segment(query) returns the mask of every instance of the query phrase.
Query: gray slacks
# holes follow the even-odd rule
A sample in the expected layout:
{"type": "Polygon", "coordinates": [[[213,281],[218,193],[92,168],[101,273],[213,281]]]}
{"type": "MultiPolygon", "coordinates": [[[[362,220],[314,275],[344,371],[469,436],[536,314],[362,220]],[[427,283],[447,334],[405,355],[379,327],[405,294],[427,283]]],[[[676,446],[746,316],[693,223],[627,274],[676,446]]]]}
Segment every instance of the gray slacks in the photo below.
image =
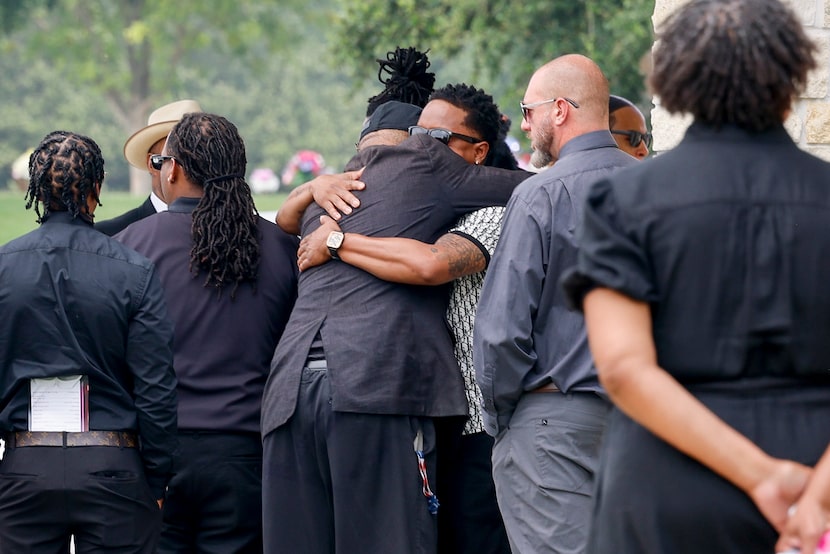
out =
{"type": "Polygon", "coordinates": [[[591,517],[591,502],[601,439],[611,404],[593,393],[581,392],[565,394],[559,392],[525,393],[519,402],[508,427],[496,439],[493,451],[493,473],[499,507],[502,514],[513,554],[584,554],[591,517]]]}

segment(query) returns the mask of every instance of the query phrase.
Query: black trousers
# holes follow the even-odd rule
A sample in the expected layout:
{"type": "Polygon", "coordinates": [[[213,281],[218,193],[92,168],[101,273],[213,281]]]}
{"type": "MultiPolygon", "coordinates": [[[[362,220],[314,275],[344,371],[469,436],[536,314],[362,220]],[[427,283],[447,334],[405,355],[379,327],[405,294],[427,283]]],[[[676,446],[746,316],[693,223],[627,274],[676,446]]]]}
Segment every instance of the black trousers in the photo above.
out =
{"type": "Polygon", "coordinates": [[[437,440],[437,493],[442,503],[438,519],[438,554],[510,554],[511,550],[497,500],[492,472],[492,452],[494,439],[484,432],[461,435],[467,418],[441,418],[435,420],[437,440]]]}
{"type": "Polygon", "coordinates": [[[175,474],[169,485],[163,511],[163,524],[158,554],[186,553],[195,554],[258,554],[262,552],[261,499],[262,446],[259,434],[230,434],[191,432],[179,432],[180,455],[175,464],[175,474]]]}
{"type": "Polygon", "coordinates": [[[81,554],[112,552],[142,554],[154,554],[160,527],[161,513],[144,476],[143,466],[137,449],[112,447],[38,447],[10,448],[7,443],[4,457],[0,464],[0,554],[68,554],[71,534],[75,536],[76,553],[81,554]]]}
{"type": "Polygon", "coordinates": [[[331,409],[327,372],[305,369],[303,375],[296,412],[287,424],[268,434],[264,439],[263,509],[265,552],[269,554],[434,554],[436,550],[436,516],[430,513],[413,444],[419,428],[423,436],[427,475],[434,482],[435,443],[432,419],[397,415],[379,415],[336,412],[331,409]]]}

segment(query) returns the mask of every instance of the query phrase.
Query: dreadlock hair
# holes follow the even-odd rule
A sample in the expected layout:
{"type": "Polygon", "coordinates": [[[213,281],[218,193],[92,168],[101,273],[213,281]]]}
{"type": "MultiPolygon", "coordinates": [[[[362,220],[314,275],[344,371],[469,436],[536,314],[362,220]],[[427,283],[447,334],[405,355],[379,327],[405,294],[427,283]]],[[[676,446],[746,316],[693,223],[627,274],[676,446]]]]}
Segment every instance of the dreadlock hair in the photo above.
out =
{"type": "Polygon", "coordinates": [[[379,65],[378,80],[385,85],[384,91],[368,99],[366,117],[370,116],[378,106],[391,100],[413,104],[420,107],[424,107],[434,86],[435,74],[427,71],[430,65],[428,54],[429,50],[421,52],[413,47],[403,48],[397,47],[394,51],[387,52],[386,59],[376,59],[379,65]],[[385,72],[389,77],[383,76],[385,72]]]}
{"type": "Polygon", "coordinates": [[[490,145],[490,150],[484,164],[489,166],[501,131],[502,117],[498,107],[494,102],[493,97],[482,90],[466,84],[449,84],[437,90],[430,96],[430,100],[442,100],[466,112],[466,116],[464,122],[466,126],[478,133],[480,137],[490,145]]]}
{"type": "Polygon", "coordinates": [[[649,79],[650,88],[660,97],[660,104],[670,113],[691,113],[696,120],[717,128],[730,124],[751,131],[761,131],[781,123],[794,98],[805,87],[808,71],[815,67],[814,45],[808,38],[795,14],[778,0],[692,0],[672,16],[661,33],[654,55],[654,69],[649,79]]]}
{"type": "Polygon", "coordinates": [[[204,286],[216,287],[220,294],[225,285],[233,284],[232,299],[240,283],[251,282],[255,288],[260,258],[260,247],[257,223],[258,216],[249,187],[244,178],[247,163],[244,143],[233,123],[221,116],[208,113],[188,113],[176,124],[168,137],[166,149],[181,166],[191,182],[202,187],[204,192],[192,215],[192,248],[190,254],[190,271],[196,276],[203,272],[206,276],[204,286]]]}
{"type": "Polygon", "coordinates": [[[94,219],[87,204],[89,198],[94,199],[97,204],[101,205],[98,194],[99,188],[104,178],[104,160],[99,147],[95,141],[88,137],[67,131],[53,131],[46,136],[30,156],[28,168],[30,177],[28,189],[25,197],[27,210],[33,206],[39,223],[44,222],[52,212],[67,211],[75,218],[79,216],[90,222],[94,219]]]}

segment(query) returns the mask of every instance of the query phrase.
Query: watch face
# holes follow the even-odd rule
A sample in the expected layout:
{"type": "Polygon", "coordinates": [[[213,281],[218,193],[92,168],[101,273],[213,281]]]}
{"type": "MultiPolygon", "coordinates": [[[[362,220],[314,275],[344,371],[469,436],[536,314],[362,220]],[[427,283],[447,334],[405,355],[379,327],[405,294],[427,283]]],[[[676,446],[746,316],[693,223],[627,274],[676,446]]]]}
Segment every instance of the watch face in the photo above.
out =
{"type": "Polygon", "coordinates": [[[342,243],[344,238],[344,234],[342,232],[332,231],[329,235],[326,243],[328,247],[336,249],[340,247],[342,243]]]}

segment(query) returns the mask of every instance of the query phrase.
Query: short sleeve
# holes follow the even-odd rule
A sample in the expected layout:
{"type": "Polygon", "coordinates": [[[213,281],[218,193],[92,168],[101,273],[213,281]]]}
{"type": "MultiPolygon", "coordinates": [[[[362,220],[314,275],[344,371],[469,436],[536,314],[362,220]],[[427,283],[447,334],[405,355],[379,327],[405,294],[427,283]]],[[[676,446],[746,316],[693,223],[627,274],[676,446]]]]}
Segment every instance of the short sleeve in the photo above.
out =
{"type": "Polygon", "coordinates": [[[488,263],[494,251],[498,241],[505,208],[498,206],[492,206],[472,212],[459,219],[454,228],[449,231],[464,237],[478,246],[488,263]]]}
{"type": "MultiPolygon", "coordinates": [[[[612,181],[605,179],[594,184],[587,198],[582,223],[577,236],[577,242],[579,249],[577,265],[564,273],[561,283],[569,303],[573,308],[581,310],[584,297],[590,290],[599,287],[613,289],[634,299],[646,302],[657,301],[657,290],[647,253],[638,237],[644,236],[632,224],[626,225],[626,221],[637,221],[637,217],[620,210],[612,181]]],[[[641,220],[634,224],[645,225],[641,220]]]]}

